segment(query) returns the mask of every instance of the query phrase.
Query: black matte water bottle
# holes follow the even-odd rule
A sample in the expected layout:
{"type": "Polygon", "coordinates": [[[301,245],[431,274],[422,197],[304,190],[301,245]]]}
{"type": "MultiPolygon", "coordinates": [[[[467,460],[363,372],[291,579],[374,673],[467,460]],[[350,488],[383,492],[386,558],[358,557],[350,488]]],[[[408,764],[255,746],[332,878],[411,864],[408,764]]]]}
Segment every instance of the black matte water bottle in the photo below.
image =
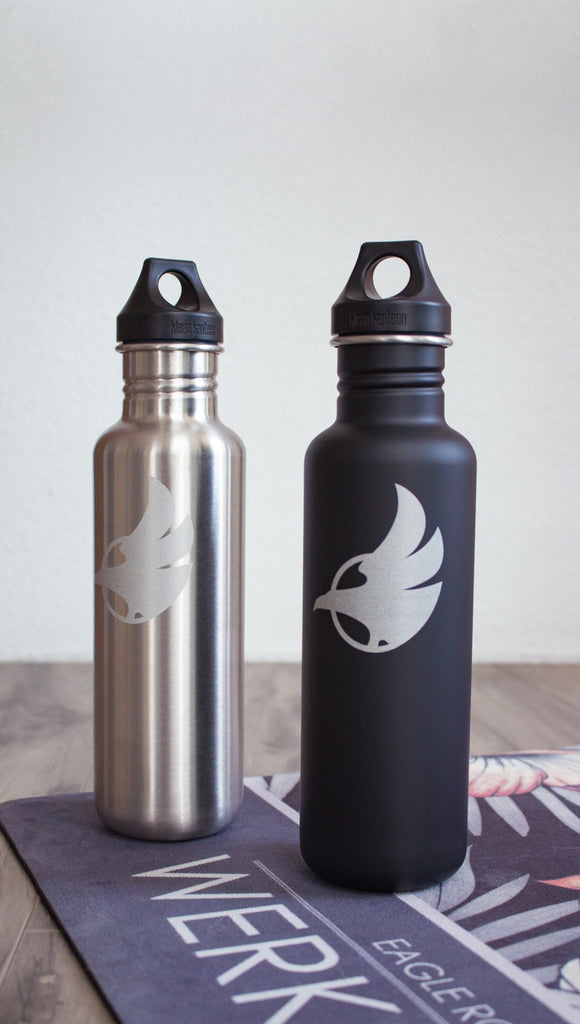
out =
{"type": "Polygon", "coordinates": [[[325,880],[354,888],[385,891],[410,890],[438,883],[461,866],[466,850],[476,460],[469,442],[445,423],[443,385],[444,350],[450,343],[450,307],[435,284],[419,241],[364,243],[350,279],[332,310],[333,343],[338,351],[339,396],[336,422],[313,441],[306,454],[305,475],[301,826],[301,850],[306,863],[325,880]],[[392,256],[407,263],[410,275],[406,287],[392,298],[380,298],[372,280],[377,265],[392,256]]]}

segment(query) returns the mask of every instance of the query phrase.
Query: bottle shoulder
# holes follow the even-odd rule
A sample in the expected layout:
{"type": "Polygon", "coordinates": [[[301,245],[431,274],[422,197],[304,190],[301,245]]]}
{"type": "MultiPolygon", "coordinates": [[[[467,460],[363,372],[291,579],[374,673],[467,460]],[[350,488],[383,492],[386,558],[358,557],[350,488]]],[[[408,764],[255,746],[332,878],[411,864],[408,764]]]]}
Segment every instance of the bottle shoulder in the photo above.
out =
{"type": "Polygon", "coordinates": [[[446,424],[446,435],[451,443],[455,444],[458,450],[462,451],[464,454],[466,459],[471,461],[476,462],[476,454],[474,449],[470,442],[463,434],[446,424]]]}
{"type": "Polygon", "coordinates": [[[104,450],[110,445],[127,434],[128,425],[121,419],[106,429],[98,438],[95,444],[94,449],[95,454],[104,450]]]}
{"type": "Polygon", "coordinates": [[[219,429],[219,435],[226,439],[232,449],[239,451],[240,455],[245,455],[246,451],[245,444],[239,435],[231,428],[227,426],[220,420],[216,418],[215,422],[219,429]]]}
{"type": "Polygon", "coordinates": [[[475,465],[476,459],[473,447],[463,435],[448,425],[444,420],[415,422],[409,421],[390,422],[378,421],[360,422],[338,420],[312,440],[306,452],[306,463],[311,465],[321,461],[334,461],[355,460],[363,456],[380,461],[385,458],[438,458],[444,456],[445,460],[475,465]]]}
{"type": "Polygon", "coordinates": [[[186,419],[180,420],[120,420],[103,433],[97,440],[94,451],[95,460],[104,457],[113,451],[129,453],[139,450],[209,449],[215,452],[225,451],[233,456],[242,459],[245,454],[245,447],[240,437],[216,417],[209,420],[186,419]]]}

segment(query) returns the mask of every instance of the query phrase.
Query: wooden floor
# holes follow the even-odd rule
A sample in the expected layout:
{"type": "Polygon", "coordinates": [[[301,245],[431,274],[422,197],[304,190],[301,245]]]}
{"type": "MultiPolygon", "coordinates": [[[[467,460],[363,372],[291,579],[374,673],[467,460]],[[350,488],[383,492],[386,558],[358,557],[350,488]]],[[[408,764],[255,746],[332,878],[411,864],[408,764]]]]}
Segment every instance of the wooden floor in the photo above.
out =
{"type": "MultiPolygon", "coordinates": [[[[92,668],[88,665],[0,664],[0,802],[21,797],[92,790],[92,668]]],[[[0,835],[0,1024],[102,1024],[113,1019],[5,842],[0,835]]],[[[474,667],[471,752],[492,754],[514,750],[551,748],[580,744],[580,665],[478,665],[474,667]]],[[[299,666],[291,664],[250,664],[246,671],[246,775],[296,772],[299,768],[299,666]]]]}

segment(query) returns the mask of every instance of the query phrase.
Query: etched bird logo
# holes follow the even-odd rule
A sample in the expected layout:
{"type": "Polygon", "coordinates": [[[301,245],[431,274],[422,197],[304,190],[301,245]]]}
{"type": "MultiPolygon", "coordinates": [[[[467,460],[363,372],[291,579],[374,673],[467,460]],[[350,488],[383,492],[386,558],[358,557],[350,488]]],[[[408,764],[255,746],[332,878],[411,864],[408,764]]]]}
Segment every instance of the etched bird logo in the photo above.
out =
{"type": "Polygon", "coordinates": [[[442,581],[423,587],[440,569],[444,553],[443,539],[438,527],[428,541],[419,549],[425,532],[426,518],[423,506],[412,492],[400,484],[395,484],[398,502],[396,516],[385,538],[373,552],[356,556],[344,563],[337,571],[329,591],[316,599],[314,610],[329,610],[339,635],[350,645],[366,653],[384,653],[400,647],[419,632],[433,613],[442,588],[442,581]],[[369,638],[367,644],[355,639],[343,628],[338,615],[347,616],[359,622],[368,630],[369,638]],[[367,581],[355,587],[339,587],[340,581],[354,565],[367,581]]]}
{"type": "Polygon", "coordinates": [[[95,583],[101,586],[106,606],[114,617],[128,624],[142,623],[156,617],[171,606],[184,588],[192,572],[192,563],[175,564],[189,553],[193,543],[194,533],[191,519],[188,514],[179,525],[172,529],[175,505],[173,497],[168,488],[157,479],[150,477],[149,503],[141,519],[131,534],[117,538],[110,543],[105,552],[100,570],[95,574],[95,583]],[[110,592],[123,599],[127,607],[123,614],[115,608],[109,596],[110,592]]]}

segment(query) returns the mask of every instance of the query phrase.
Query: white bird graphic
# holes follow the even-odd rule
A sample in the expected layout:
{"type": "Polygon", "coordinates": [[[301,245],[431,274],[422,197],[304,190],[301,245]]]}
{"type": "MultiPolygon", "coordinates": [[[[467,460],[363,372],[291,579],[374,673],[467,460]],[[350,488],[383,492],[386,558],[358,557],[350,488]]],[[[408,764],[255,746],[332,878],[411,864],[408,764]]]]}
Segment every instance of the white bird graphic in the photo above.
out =
{"type": "Polygon", "coordinates": [[[149,502],[143,516],[131,534],[113,540],[106,550],[101,567],[95,577],[95,583],[101,586],[107,607],[116,618],[129,624],[142,622],[152,619],[170,607],[184,588],[192,572],[192,562],[179,565],[173,564],[186,556],[192,547],[194,536],[192,521],[188,514],[173,531],[174,500],[168,488],[157,479],[150,477],[150,491],[149,502]],[[127,605],[126,614],[120,614],[111,604],[107,590],[123,598],[127,605]],[[124,559],[121,564],[109,564],[120,556],[124,559]]]}
{"type": "Polygon", "coordinates": [[[372,553],[358,555],[344,563],[335,575],[330,590],[315,601],[314,610],[323,609],[330,611],[335,626],[341,637],[352,646],[367,653],[383,653],[399,647],[413,637],[427,622],[437,603],[442,586],[441,581],[428,586],[421,586],[437,573],[443,561],[444,547],[440,529],[436,529],[428,542],[418,549],[425,533],[426,519],[422,505],[413,493],[400,484],[396,484],[398,506],[394,522],[384,539],[372,553]],[[345,615],[363,624],[369,632],[369,639],[366,645],[352,638],[342,626],[338,614],[345,615]],[[355,564],[366,580],[361,586],[338,589],[341,578],[355,564]]]}

